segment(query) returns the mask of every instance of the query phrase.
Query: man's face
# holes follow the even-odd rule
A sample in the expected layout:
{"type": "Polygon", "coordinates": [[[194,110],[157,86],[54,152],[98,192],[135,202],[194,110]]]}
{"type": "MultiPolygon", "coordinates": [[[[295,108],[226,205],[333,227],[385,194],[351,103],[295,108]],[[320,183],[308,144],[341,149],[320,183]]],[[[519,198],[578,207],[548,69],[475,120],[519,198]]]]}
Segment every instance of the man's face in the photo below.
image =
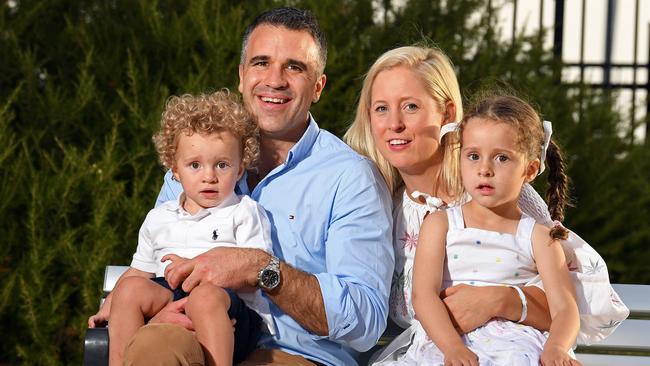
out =
{"type": "Polygon", "coordinates": [[[327,78],[318,69],[318,47],[314,39],[308,32],[291,30],[284,27],[264,24],[257,27],[250,35],[245,51],[245,58],[239,69],[240,84],[239,89],[243,96],[244,102],[249,111],[256,117],[263,137],[287,141],[297,142],[304,132],[311,104],[318,101],[327,78]]]}

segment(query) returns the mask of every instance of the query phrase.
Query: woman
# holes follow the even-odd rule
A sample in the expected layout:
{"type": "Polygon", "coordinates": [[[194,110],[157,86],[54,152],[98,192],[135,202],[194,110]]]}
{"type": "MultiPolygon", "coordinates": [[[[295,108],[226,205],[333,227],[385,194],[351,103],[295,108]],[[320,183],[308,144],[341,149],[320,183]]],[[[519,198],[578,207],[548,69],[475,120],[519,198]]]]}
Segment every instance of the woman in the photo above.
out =
{"type": "MultiPolygon", "coordinates": [[[[390,299],[390,318],[403,328],[409,327],[414,319],[410,295],[413,262],[420,225],[425,214],[463,203],[450,200],[461,188],[458,160],[457,137],[451,125],[462,118],[462,102],[457,80],[451,62],[440,50],[422,47],[401,47],[387,52],[378,58],[365,77],[355,119],[344,137],[350,146],[376,163],[394,196],[394,244],[396,265],[390,299]]],[[[499,317],[529,325],[541,330],[547,330],[550,322],[546,300],[539,280],[533,280],[523,291],[521,297],[517,290],[503,286],[477,287],[461,285],[444,290],[445,303],[457,328],[464,333],[471,331],[494,317],[499,317]]],[[[574,258],[572,272],[577,291],[582,325],[578,340],[583,343],[590,343],[602,339],[613,331],[612,327],[599,328],[606,324],[615,324],[627,316],[627,310],[611,288],[604,263],[598,271],[586,271],[583,264],[592,259],[603,259],[576,235],[572,233],[565,245],[569,248],[567,258],[574,258]],[[611,297],[612,301],[604,304],[591,301],[592,297],[611,297]],[[590,277],[583,287],[581,280],[586,276],[590,277]]],[[[519,202],[525,212],[541,223],[550,225],[551,221],[545,204],[532,187],[526,186],[519,202]]],[[[398,350],[410,342],[410,332],[407,331],[395,340],[379,358],[398,350]]]]}

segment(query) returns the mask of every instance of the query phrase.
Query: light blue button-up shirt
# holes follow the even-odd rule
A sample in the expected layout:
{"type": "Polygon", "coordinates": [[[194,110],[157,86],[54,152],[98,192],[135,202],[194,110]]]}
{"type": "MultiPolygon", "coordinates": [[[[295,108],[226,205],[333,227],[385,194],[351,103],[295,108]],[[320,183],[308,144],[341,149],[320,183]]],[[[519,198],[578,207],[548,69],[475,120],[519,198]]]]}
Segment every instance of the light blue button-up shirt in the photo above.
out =
{"type": "MultiPolygon", "coordinates": [[[[368,350],[376,343],[386,326],[391,278],[394,266],[394,255],[392,245],[392,223],[390,195],[380,174],[370,161],[360,156],[331,133],[320,129],[310,115],[309,126],[299,141],[289,152],[285,162],[271,171],[251,192],[247,186],[246,175],[238,182],[236,193],[249,195],[265,208],[272,225],[273,251],[279,258],[294,267],[317,277],[323,298],[329,330],[329,336],[320,336],[310,333],[272,302],[270,306],[278,331],[276,337],[266,336],[260,340],[260,347],[281,349],[328,365],[354,365],[357,352],[368,350]]],[[[157,204],[176,198],[183,188],[167,172],[157,204]]]]}

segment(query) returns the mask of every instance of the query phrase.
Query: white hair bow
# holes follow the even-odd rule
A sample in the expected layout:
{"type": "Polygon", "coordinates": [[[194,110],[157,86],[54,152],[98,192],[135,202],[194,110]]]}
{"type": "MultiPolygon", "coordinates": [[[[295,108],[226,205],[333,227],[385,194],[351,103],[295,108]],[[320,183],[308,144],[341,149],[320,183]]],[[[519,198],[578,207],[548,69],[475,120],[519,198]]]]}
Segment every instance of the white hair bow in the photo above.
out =
{"type": "Polygon", "coordinates": [[[543,122],[544,138],[544,142],[542,148],[542,152],[540,158],[540,166],[538,176],[544,172],[545,168],[545,162],[546,156],[552,133],[552,122],[544,120],[543,122]]]}
{"type": "Polygon", "coordinates": [[[450,132],[453,132],[458,131],[459,127],[459,123],[455,122],[451,122],[446,124],[441,127],[439,141],[440,143],[444,135],[450,132]]]}

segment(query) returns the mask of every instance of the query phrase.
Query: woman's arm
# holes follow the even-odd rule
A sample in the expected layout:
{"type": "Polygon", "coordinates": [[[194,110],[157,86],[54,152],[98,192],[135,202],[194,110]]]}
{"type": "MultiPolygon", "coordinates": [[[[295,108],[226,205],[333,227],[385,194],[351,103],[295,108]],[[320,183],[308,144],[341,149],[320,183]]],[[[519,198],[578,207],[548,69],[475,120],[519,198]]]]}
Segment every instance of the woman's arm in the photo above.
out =
{"type": "MultiPolygon", "coordinates": [[[[456,327],[464,334],[469,332],[488,322],[491,318],[502,318],[517,322],[520,318],[522,311],[522,303],[515,289],[504,286],[488,286],[482,287],[470,286],[461,284],[448,288],[442,292],[442,298],[456,327]]],[[[551,320],[548,305],[544,291],[534,286],[528,286],[522,288],[527,300],[528,311],[526,319],[522,323],[544,331],[550,328],[551,320]]]]}
{"type": "Polygon", "coordinates": [[[413,274],[413,304],[416,316],[425,330],[427,334],[444,354],[446,361],[459,360],[474,364],[477,360],[476,356],[466,347],[451,321],[444,304],[438,295],[442,284],[443,270],[446,253],[446,235],[448,227],[447,214],[442,211],[428,216],[421,226],[415,258],[413,274]]]}
{"type": "Polygon", "coordinates": [[[533,251],[538,270],[545,285],[552,319],[549,338],[545,344],[541,359],[543,364],[559,359],[569,360],[567,353],[576,340],[580,325],[578,309],[575,297],[575,290],[571,281],[564,254],[560,242],[549,237],[549,229],[540,225],[535,225],[533,233],[533,251]]]}

